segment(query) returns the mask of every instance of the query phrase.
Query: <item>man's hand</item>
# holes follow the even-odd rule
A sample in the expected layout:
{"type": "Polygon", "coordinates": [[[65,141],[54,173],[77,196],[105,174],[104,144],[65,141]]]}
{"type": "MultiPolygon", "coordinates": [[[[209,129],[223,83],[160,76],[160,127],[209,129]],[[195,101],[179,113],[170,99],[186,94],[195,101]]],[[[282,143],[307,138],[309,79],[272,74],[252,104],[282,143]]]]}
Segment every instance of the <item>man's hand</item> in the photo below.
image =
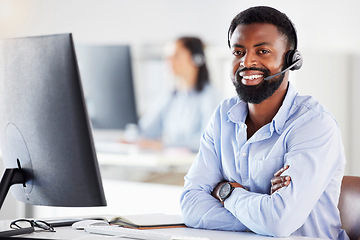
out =
{"type": "Polygon", "coordinates": [[[275,173],[273,178],[271,180],[271,194],[272,194],[277,191],[283,187],[285,187],[289,185],[291,181],[291,177],[289,176],[280,176],[283,172],[289,168],[289,165],[286,165],[283,167],[275,173]]]}

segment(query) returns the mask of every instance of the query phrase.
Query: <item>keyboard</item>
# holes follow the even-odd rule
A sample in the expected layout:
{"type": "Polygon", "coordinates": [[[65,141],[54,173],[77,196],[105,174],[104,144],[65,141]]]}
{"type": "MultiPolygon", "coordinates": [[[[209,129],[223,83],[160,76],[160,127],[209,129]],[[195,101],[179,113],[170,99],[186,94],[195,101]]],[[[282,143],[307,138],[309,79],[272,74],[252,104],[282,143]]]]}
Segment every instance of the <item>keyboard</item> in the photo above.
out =
{"type": "Polygon", "coordinates": [[[125,237],[143,240],[210,240],[207,238],[200,237],[182,236],[176,236],[165,233],[155,232],[151,230],[142,230],[122,227],[109,225],[110,226],[99,226],[94,225],[90,226],[84,227],[84,231],[95,234],[107,235],[119,237],[125,237]]]}

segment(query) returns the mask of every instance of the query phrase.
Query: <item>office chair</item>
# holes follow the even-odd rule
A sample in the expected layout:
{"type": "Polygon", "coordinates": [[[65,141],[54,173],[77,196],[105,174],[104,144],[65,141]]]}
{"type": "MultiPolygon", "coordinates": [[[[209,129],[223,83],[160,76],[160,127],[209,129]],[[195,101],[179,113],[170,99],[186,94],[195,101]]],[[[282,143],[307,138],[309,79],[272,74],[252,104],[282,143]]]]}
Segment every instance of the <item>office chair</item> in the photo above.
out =
{"type": "Polygon", "coordinates": [[[340,212],[340,216],[342,223],[342,227],[346,232],[351,240],[360,240],[360,177],[350,176],[344,176],[342,182],[341,190],[340,195],[338,207],[340,212]]]}

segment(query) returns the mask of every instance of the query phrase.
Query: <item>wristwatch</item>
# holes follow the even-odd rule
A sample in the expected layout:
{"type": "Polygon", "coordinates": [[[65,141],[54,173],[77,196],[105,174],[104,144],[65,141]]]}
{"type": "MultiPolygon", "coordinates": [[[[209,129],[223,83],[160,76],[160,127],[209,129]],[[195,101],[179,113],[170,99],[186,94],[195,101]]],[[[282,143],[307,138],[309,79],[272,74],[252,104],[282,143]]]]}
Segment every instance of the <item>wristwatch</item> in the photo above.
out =
{"type": "Polygon", "coordinates": [[[233,190],[237,187],[242,187],[241,185],[235,182],[226,182],[220,187],[218,195],[222,203],[223,202],[231,195],[231,194],[233,190]]]}

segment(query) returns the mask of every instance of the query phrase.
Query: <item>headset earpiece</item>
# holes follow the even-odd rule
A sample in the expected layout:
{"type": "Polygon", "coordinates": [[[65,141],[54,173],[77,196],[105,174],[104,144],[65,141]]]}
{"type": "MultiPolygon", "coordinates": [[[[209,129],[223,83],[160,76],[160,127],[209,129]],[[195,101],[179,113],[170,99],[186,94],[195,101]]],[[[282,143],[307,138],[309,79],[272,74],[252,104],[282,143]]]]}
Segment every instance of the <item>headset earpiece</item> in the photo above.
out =
{"type": "Polygon", "coordinates": [[[205,56],[202,54],[196,53],[198,54],[193,54],[192,57],[193,63],[198,67],[200,67],[205,64],[205,56]]]}
{"type": "Polygon", "coordinates": [[[303,59],[300,52],[297,50],[289,50],[286,54],[285,58],[287,67],[293,65],[296,61],[296,64],[289,70],[297,70],[301,68],[303,63],[303,59]]]}

